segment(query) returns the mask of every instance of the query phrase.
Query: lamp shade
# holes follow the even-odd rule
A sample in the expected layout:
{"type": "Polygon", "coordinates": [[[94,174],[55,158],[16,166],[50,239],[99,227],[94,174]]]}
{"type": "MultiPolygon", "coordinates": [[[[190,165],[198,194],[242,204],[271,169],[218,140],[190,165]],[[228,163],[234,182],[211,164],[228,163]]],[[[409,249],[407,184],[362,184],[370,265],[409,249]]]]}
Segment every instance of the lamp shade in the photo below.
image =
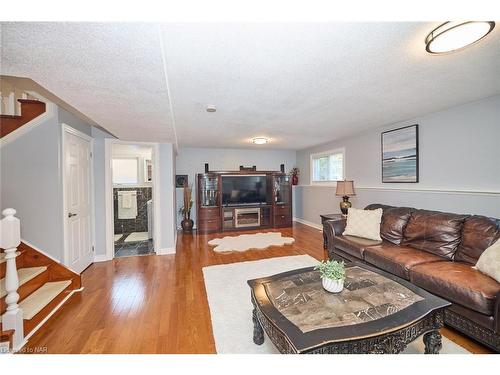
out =
{"type": "Polygon", "coordinates": [[[346,180],[342,181],[337,181],[336,192],[336,196],[352,196],[356,195],[355,193],[354,186],[354,182],[351,180],[346,180]]]}

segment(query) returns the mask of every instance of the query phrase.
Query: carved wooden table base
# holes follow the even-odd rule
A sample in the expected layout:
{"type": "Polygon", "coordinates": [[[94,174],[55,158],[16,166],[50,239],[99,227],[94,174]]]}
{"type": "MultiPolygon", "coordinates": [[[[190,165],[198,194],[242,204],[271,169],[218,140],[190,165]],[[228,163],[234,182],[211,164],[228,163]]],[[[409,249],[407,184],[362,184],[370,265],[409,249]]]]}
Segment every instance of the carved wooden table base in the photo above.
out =
{"type": "Polygon", "coordinates": [[[252,302],[254,306],[253,313],[253,322],[254,326],[253,337],[254,344],[262,345],[264,341],[264,331],[276,347],[281,353],[292,354],[396,354],[401,352],[413,341],[423,334],[423,338],[425,346],[425,354],[438,354],[442,347],[441,335],[438,330],[443,327],[443,309],[435,310],[424,317],[402,328],[391,331],[391,332],[350,341],[339,341],[328,343],[322,343],[305,350],[297,350],[284,333],[280,330],[268,319],[260,312],[252,294],[252,302]]]}

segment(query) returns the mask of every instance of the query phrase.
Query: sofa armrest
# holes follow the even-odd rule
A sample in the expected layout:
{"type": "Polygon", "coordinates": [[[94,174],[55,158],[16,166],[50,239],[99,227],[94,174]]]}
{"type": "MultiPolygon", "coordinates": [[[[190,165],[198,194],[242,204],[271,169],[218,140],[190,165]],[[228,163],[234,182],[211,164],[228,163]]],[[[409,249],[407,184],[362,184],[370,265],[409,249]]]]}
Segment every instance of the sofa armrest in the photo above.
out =
{"type": "Polygon", "coordinates": [[[341,235],[344,231],[346,224],[346,219],[344,218],[342,219],[327,220],[323,224],[323,230],[325,237],[326,235],[327,247],[328,253],[330,258],[333,253],[334,247],[334,240],[335,236],[341,235]]]}

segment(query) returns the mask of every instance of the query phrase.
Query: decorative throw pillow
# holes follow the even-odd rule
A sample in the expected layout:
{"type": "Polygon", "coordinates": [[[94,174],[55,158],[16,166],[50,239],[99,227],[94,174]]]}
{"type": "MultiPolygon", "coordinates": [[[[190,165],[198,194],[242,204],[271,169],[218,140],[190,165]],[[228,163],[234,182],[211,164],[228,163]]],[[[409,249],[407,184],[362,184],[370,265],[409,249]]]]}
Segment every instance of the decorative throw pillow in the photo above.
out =
{"type": "Polygon", "coordinates": [[[496,242],[485,250],[484,251],[479,258],[476,264],[476,269],[485,274],[491,277],[500,283],[500,240],[497,240],[496,242]]]}
{"type": "Polygon", "coordinates": [[[381,241],[380,232],[380,227],[383,210],[380,208],[373,210],[366,210],[351,208],[349,208],[348,211],[346,227],[342,235],[347,235],[381,241]]]}

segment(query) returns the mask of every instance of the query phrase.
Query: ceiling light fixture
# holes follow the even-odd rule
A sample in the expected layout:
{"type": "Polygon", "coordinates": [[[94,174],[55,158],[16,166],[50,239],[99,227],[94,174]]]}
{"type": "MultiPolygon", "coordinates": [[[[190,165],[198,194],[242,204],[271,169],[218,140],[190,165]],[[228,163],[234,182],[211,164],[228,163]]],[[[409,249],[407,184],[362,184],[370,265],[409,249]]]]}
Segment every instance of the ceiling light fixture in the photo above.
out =
{"type": "Polygon", "coordinates": [[[206,111],[211,113],[216,112],[216,106],[214,105],[207,105],[206,107],[206,111]]]}
{"type": "Polygon", "coordinates": [[[259,145],[266,144],[269,142],[269,139],[264,137],[256,137],[252,139],[252,143],[259,145]]]}
{"type": "Polygon", "coordinates": [[[426,51],[433,54],[439,54],[457,51],[482,39],[494,29],[496,23],[492,21],[465,21],[463,22],[446,22],[439,26],[429,33],[425,40],[426,47],[426,51]]]}

